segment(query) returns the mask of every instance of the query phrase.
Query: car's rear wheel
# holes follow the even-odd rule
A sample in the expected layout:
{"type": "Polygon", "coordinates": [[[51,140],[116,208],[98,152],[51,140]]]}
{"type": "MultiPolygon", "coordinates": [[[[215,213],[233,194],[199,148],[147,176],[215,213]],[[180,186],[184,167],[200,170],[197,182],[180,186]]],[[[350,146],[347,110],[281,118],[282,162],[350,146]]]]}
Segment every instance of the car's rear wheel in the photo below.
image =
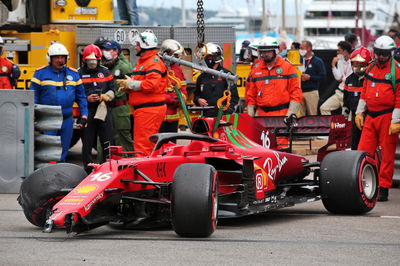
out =
{"type": "Polygon", "coordinates": [[[80,167],[73,164],[61,163],[59,164],[50,165],[36,170],[24,180],[21,186],[18,200],[23,209],[25,215],[29,222],[36,226],[43,227],[45,224],[47,216],[55,204],[71,189],[78,185],[88,174],[80,167]]]}
{"type": "Polygon", "coordinates": [[[176,169],[172,186],[171,206],[172,220],[172,224],[175,231],[179,236],[186,237],[208,237],[216,230],[218,206],[218,179],[217,172],[213,166],[205,164],[190,163],[181,165],[176,169]]]}
{"type": "Polygon", "coordinates": [[[378,194],[378,177],[375,162],[372,157],[365,152],[361,151],[339,151],[328,154],[322,161],[320,171],[320,184],[322,201],[326,209],[332,213],[341,214],[361,214],[372,210],[376,203],[378,194]]]}

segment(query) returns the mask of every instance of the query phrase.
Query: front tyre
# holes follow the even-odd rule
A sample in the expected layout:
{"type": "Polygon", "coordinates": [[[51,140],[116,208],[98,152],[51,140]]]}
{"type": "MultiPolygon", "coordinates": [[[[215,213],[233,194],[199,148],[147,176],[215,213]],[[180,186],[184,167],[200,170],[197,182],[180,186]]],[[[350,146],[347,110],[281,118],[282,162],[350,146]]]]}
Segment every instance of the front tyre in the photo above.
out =
{"type": "Polygon", "coordinates": [[[36,170],[23,181],[20,190],[20,194],[18,198],[19,203],[22,207],[25,215],[29,222],[39,227],[43,227],[45,225],[46,219],[53,206],[64,197],[67,192],[79,184],[87,175],[83,169],[77,165],[65,163],[60,163],[47,166],[36,170]]]}
{"type": "Polygon", "coordinates": [[[216,230],[218,206],[218,179],[217,172],[213,166],[205,164],[188,163],[179,166],[174,173],[174,179],[172,185],[171,204],[172,224],[175,231],[179,236],[186,237],[208,237],[216,230]]]}
{"type": "Polygon", "coordinates": [[[326,209],[330,212],[337,214],[360,214],[368,212],[373,209],[376,203],[378,194],[378,177],[377,170],[374,159],[368,153],[361,151],[336,151],[328,154],[322,161],[320,171],[320,185],[322,201],[326,209]]]}

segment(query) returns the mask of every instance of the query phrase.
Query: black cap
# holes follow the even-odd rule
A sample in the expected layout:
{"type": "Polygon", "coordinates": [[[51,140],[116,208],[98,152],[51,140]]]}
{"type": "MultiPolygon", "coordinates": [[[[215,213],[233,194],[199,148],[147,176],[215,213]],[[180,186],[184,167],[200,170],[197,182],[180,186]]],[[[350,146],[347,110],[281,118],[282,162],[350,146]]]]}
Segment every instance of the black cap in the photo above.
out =
{"type": "Polygon", "coordinates": [[[104,50],[104,45],[108,42],[109,42],[108,38],[102,36],[100,37],[97,39],[95,39],[97,40],[93,43],[100,48],[103,48],[104,50]]]}

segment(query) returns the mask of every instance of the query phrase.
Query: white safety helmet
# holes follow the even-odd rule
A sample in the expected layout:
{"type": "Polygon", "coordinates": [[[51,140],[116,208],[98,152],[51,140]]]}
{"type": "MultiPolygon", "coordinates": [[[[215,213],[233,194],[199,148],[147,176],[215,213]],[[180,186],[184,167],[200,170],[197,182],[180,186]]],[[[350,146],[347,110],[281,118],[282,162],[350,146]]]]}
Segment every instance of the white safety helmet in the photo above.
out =
{"type": "Polygon", "coordinates": [[[3,49],[4,41],[0,35],[0,57],[3,53],[3,49]]]}
{"type": "MultiPolygon", "coordinates": [[[[223,51],[221,47],[217,44],[210,42],[205,44],[206,48],[206,52],[205,56],[209,55],[213,56],[213,61],[216,63],[221,63],[224,59],[223,55],[223,51]]],[[[205,52],[203,47],[203,49],[202,48],[204,54],[205,52]]]]}
{"type": "Polygon", "coordinates": [[[162,42],[158,55],[161,56],[165,53],[169,54],[170,53],[172,52],[173,55],[177,55],[180,56],[184,54],[185,54],[184,48],[183,47],[178,41],[171,39],[167,39],[162,42]]]}
{"type": "Polygon", "coordinates": [[[374,50],[382,50],[391,51],[395,49],[396,47],[394,40],[391,37],[387,36],[383,35],[385,36],[381,36],[375,40],[374,45],[374,50]]]}
{"type": "Polygon", "coordinates": [[[67,49],[63,44],[59,43],[53,43],[49,48],[47,53],[46,58],[49,64],[51,61],[51,57],[54,56],[63,55],[67,57],[67,61],[69,58],[69,53],[67,49]]]}
{"type": "Polygon", "coordinates": [[[279,48],[279,44],[276,38],[271,37],[267,36],[268,37],[264,37],[260,42],[258,48],[258,52],[273,51],[275,51],[276,54],[278,54],[279,48]]]}
{"type": "Polygon", "coordinates": [[[258,57],[258,50],[259,44],[252,42],[254,43],[249,44],[248,49],[251,53],[252,56],[257,57],[258,57]]]}
{"type": "Polygon", "coordinates": [[[137,44],[143,49],[153,49],[157,48],[158,42],[158,40],[156,36],[153,32],[153,31],[148,29],[141,33],[137,31],[131,31],[129,38],[132,45],[136,45],[137,44]]]}

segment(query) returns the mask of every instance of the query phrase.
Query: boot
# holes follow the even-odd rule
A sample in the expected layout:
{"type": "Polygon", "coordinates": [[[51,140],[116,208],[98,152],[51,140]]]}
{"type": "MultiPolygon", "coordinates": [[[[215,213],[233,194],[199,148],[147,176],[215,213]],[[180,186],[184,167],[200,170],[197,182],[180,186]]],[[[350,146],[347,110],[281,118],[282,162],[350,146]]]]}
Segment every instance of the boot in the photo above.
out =
{"type": "Polygon", "coordinates": [[[379,188],[379,193],[378,200],[379,202],[388,201],[388,193],[389,195],[388,191],[389,192],[388,188],[380,187],[379,188]]]}

